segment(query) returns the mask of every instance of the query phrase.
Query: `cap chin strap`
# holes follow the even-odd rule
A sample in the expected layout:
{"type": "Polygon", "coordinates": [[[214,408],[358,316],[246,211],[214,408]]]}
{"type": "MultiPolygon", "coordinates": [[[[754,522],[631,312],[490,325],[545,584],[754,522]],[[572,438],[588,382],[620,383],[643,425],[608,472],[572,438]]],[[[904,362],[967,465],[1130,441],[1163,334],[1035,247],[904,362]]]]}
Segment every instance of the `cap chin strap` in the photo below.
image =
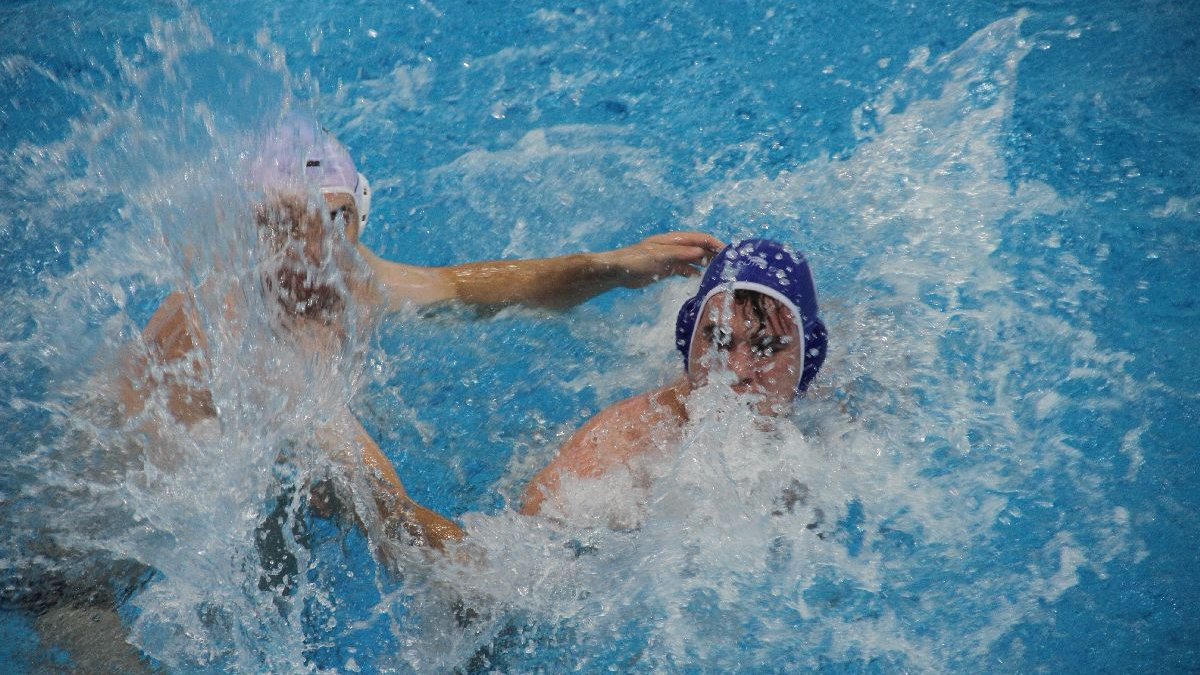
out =
{"type": "Polygon", "coordinates": [[[368,180],[362,173],[357,173],[358,183],[353,195],[359,215],[359,236],[365,229],[370,212],[372,192],[368,180]]]}

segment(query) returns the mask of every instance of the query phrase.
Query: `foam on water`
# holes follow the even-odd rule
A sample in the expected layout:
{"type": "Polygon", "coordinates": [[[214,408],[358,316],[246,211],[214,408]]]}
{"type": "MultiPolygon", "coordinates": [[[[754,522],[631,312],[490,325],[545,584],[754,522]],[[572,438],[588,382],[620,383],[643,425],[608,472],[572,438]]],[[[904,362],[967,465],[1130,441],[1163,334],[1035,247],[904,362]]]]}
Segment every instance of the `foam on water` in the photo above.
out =
{"type": "MultiPolygon", "coordinates": [[[[1100,346],[1085,303],[1098,286],[1089,263],[1054,245],[1017,266],[1006,245],[1019,231],[1070,206],[1051,186],[1011,177],[1004,150],[1020,62],[1029,52],[1020,15],[995,22],[937,60],[919,50],[886,91],[856,112],[857,144],[843,156],[817,158],[768,176],[722,180],[706,165],[691,168],[712,182],[694,198],[669,183],[676,167],[621,125],[553,125],[522,134],[509,148],[470,151],[428,173],[429,191],[445,193],[446,227],[473,233],[467,221],[481,217],[508,235],[458,244],[463,258],[566,253],[580,242],[609,246],[610,215],[654,221],[672,209],[691,210],[684,224],[732,236],[768,235],[799,244],[813,261],[832,341],[825,369],[793,417],[770,429],[714,387],[697,394],[683,444],[643,471],[573,484],[564,523],[522,517],[497,506],[464,515],[469,541],[445,558],[403,548],[389,550],[387,573],[365,555],[380,535],[362,488],[347,491],[370,531],[369,542],[344,532],[316,545],[306,486],[331,473],[313,434],[321,426],[346,434],[340,412],[364,387],[364,361],[376,386],[424,355],[397,342],[423,337],[404,314],[376,346],[372,316],[349,314],[351,338],[322,357],[278,337],[256,285],[261,258],[244,219],[255,199],[239,174],[247,134],[317,86],[306,76],[293,77],[266,34],[252,50],[216,46],[204,22],[185,10],[178,20],[155,22],[143,48],[122,56],[104,87],[61,81],[32,62],[6,57],[5,71],[42,79],[95,110],[75,115],[62,141],[18,147],[19,195],[46,205],[47,239],[59,240],[84,217],[95,247],[80,246],[13,292],[19,309],[0,319],[5,366],[38,374],[15,388],[7,416],[23,450],[3,483],[5,581],[20,589],[63,576],[84,589],[117,586],[123,622],[142,651],[173,670],[277,671],[368,668],[423,672],[554,669],[735,670],[750,662],[774,671],[848,665],[929,671],[981,668],[997,653],[1020,656],[1013,628],[1046,620],[1083,571],[1102,577],[1113,561],[1136,561],[1143,553],[1118,494],[1140,465],[1144,422],[1115,415],[1140,391],[1125,369],[1129,356],[1100,346]],[[114,421],[106,394],[112,371],[168,288],[188,294],[212,343],[202,373],[220,417],[185,430],[172,422],[161,400],[132,422],[114,421]],[[1112,412],[1121,456],[1093,456],[1080,447],[1068,420],[1082,409],[1112,412]],[[358,572],[371,590],[346,611],[337,593],[358,572]],[[512,190],[515,175],[538,190],[512,190]]],[[[611,321],[580,311],[563,339],[621,354],[612,369],[567,368],[553,386],[610,403],[617,392],[648,389],[678,372],[669,329],[688,282],[673,282],[610,311],[642,322],[612,338],[611,321]]],[[[377,116],[420,109],[441,73],[434,67],[396,66],[388,75],[350,87],[369,102],[331,115],[348,132],[377,116]]],[[[507,472],[489,490],[510,503],[580,420],[574,409],[536,425],[543,436],[516,439],[507,472]]],[[[509,325],[540,318],[504,312],[478,327],[477,344],[460,337],[466,363],[492,365],[496,350],[535,352],[552,338],[510,338],[509,325]]],[[[433,374],[354,401],[364,419],[383,396],[395,396],[402,420],[375,419],[380,425],[422,424],[403,396],[438,384],[433,374]]],[[[498,403],[458,454],[468,457],[486,437],[508,440],[515,412],[498,403]]],[[[507,49],[475,65],[522,63],[532,54],[507,49]]],[[[579,86],[586,73],[552,80],[554,93],[579,86]]],[[[1176,200],[1162,213],[1191,213],[1193,204],[1176,200]]],[[[578,18],[542,11],[548,26],[578,18]]]]}
{"type": "MultiPolygon", "coordinates": [[[[308,667],[302,611],[311,594],[305,585],[264,583],[270,568],[289,556],[306,557],[292,531],[308,485],[331,472],[313,437],[323,427],[344,438],[351,432],[339,415],[360,385],[363,356],[375,327],[371,316],[352,306],[342,317],[347,337],[322,352],[279,336],[277,307],[258,291],[271,263],[251,223],[257,195],[249,189],[245,159],[254,146],[247,133],[287,111],[293,94],[287,71],[261,53],[214,46],[212,36],[195,14],[185,10],[173,21],[155,21],[142,49],[117,58],[118,73],[99,90],[79,81],[62,85],[92,109],[71,122],[71,132],[52,146],[18,148],[31,168],[21,186],[41,205],[36,223],[52,241],[67,227],[100,239],[93,249],[74,252],[66,275],[43,274],[38,287],[17,290],[23,314],[10,319],[20,335],[6,334],[4,358],[40,372],[44,389],[13,401],[13,428],[26,431],[4,484],[6,533],[4,551],[10,593],[36,604],[48,601],[121,610],[129,639],[161,664],[174,669],[302,671],[308,667]],[[127,421],[117,410],[118,369],[147,349],[135,336],[167,288],[183,294],[207,340],[207,351],[195,354],[199,370],[172,373],[211,392],[218,417],[185,427],[174,420],[164,396],[152,395],[143,411],[127,421]],[[265,521],[279,517],[284,550],[271,552],[259,545],[265,521]]],[[[344,284],[336,274],[327,283],[344,284]]]]}
{"type": "MultiPolygon", "coordinates": [[[[1003,152],[1019,64],[1029,49],[1018,16],[991,24],[959,48],[933,62],[921,51],[882,97],[859,110],[860,143],[846,159],[814,161],[771,177],[718,184],[698,201],[690,224],[747,223],[736,235],[765,233],[802,243],[809,252],[824,295],[833,351],[816,389],[785,428],[766,435],[726,406],[689,430],[686,441],[648,487],[629,473],[573,484],[563,529],[502,514],[464,517],[478,554],[437,583],[470,597],[488,619],[447,641],[444,624],[424,637],[446,656],[433,669],[468,663],[520,668],[566,662],[585,669],[633,663],[644,669],[735,668],[748,662],[790,668],[845,663],[934,671],[978,664],[998,649],[1021,650],[1007,641],[1015,626],[1049,620],[1048,608],[1077,583],[1081,569],[1102,577],[1113,560],[1134,560],[1140,549],[1120,500],[1117,458],[1087,456],[1060,422],[1079,407],[1119,410],[1135,395],[1136,385],[1122,369],[1129,356],[1104,350],[1072,299],[1094,289],[1093,275],[1081,261],[1066,258],[1072,273],[1041,296],[1025,291],[1001,250],[1006,236],[1066,207],[1049,185],[1010,179],[1003,152]],[[771,516],[792,479],[800,481],[807,495],[804,513],[771,516]]],[[[649,387],[662,370],[636,375],[622,368],[612,375],[582,375],[585,384],[606,392],[633,381],[649,387]]],[[[674,312],[665,310],[653,326],[624,341],[635,345],[668,326],[674,312]]],[[[1132,472],[1136,464],[1138,434],[1122,429],[1132,472]]],[[[526,476],[537,468],[518,460],[511,470],[526,476]]]]}

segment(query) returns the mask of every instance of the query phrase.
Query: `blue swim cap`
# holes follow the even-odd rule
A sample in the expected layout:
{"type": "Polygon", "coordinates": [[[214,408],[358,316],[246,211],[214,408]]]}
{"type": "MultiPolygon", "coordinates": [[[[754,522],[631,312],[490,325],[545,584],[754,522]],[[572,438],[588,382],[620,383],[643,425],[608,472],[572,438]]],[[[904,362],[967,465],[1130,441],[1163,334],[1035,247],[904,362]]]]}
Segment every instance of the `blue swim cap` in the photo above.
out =
{"type": "Polygon", "coordinates": [[[357,169],[348,151],[339,141],[309,118],[299,114],[290,114],[263,136],[250,168],[252,179],[260,189],[278,191],[300,191],[316,188],[323,194],[347,194],[353,197],[359,215],[359,233],[365,228],[371,206],[371,193],[368,181],[357,169]]]}
{"type": "Polygon", "coordinates": [[[683,356],[686,371],[699,313],[712,296],[722,291],[745,290],[761,293],[775,299],[791,310],[801,328],[803,364],[796,391],[802,394],[820,369],[826,355],[827,331],[820,318],[815,285],[808,263],[802,253],[792,251],[780,242],[764,239],[749,239],[727,246],[709,264],[695,295],[683,303],[678,315],[676,325],[676,346],[683,356]]]}

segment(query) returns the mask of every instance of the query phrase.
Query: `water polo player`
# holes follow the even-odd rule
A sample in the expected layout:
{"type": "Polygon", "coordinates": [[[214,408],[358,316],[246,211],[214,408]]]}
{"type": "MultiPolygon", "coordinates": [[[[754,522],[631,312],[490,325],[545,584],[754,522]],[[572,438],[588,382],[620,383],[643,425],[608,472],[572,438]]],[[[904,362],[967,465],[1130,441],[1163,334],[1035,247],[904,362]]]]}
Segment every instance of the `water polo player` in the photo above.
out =
{"type": "Polygon", "coordinates": [[[827,332],[820,318],[814,281],[805,256],[774,240],[750,239],[727,247],[712,260],[695,294],[682,305],[676,322],[676,346],[683,356],[685,374],[672,384],[609,406],[580,428],[525,490],[522,514],[539,514],[548,500],[557,503],[562,477],[597,478],[621,467],[634,471],[633,464],[677,445],[689,415],[686,402],[693,392],[708,385],[728,386],[740,398],[744,396],[761,415],[778,416],[789,412],[796,397],[802,395],[818,372],[826,356],[827,332]]]}
{"type": "MultiPolygon", "coordinates": [[[[249,172],[264,200],[254,214],[267,255],[263,288],[281,311],[274,327],[307,349],[331,349],[338,341],[309,336],[336,334],[349,328],[339,320],[347,307],[371,303],[392,312],[404,306],[450,301],[489,306],[518,304],[565,308],[616,287],[638,287],[670,274],[698,274],[697,264],[720,248],[718,240],[698,232],[655,235],[627,248],[593,254],[577,254],[548,259],[475,263],[438,268],[416,266],[387,261],[375,255],[359,241],[370,214],[372,190],[343,145],[307,119],[291,117],[265,136],[249,172]]],[[[218,415],[209,384],[209,350],[193,296],[177,290],[162,303],[143,331],[144,350],[128,361],[121,387],[125,414],[132,419],[140,415],[153,400],[161,400],[171,419],[187,427],[218,415]]],[[[372,491],[383,521],[391,523],[392,531],[407,532],[414,541],[440,547],[444,541],[461,537],[459,526],[411,501],[392,465],[352,413],[332,410],[329,419],[349,420],[350,438],[339,438],[342,445],[354,445],[374,484],[372,491]]],[[[371,322],[356,322],[353,327],[371,326],[371,322]]]]}

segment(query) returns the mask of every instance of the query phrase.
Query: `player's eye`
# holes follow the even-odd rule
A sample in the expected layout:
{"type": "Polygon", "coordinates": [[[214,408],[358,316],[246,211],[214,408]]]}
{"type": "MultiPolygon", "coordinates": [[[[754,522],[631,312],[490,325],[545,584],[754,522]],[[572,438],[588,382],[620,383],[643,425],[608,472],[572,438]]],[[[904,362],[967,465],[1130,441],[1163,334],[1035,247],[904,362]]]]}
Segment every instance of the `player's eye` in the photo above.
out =
{"type": "Polygon", "coordinates": [[[761,358],[769,358],[773,356],[779,344],[774,337],[765,337],[758,340],[753,344],[752,349],[754,356],[761,358]]]}
{"type": "Polygon", "coordinates": [[[718,349],[724,351],[730,349],[732,345],[732,331],[726,328],[721,328],[716,330],[713,339],[718,349]]]}
{"type": "Polygon", "coordinates": [[[718,350],[725,351],[729,349],[732,343],[732,331],[727,328],[723,328],[718,326],[708,326],[703,330],[703,334],[706,340],[715,346],[718,350]]]}

